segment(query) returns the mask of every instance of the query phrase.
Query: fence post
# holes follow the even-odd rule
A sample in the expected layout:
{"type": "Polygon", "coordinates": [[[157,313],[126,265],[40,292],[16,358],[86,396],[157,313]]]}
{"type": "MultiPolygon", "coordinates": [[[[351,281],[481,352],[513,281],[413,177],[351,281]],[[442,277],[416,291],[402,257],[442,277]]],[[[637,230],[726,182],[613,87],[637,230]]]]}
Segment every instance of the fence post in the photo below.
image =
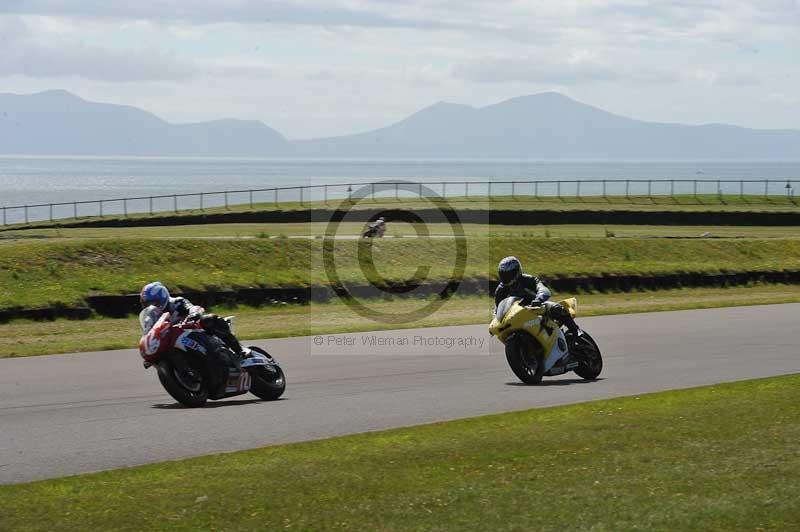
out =
{"type": "Polygon", "coordinates": [[[153,198],[151,195],[149,198],[149,210],[151,217],[153,214],[153,198]]]}
{"type": "Polygon", "coordinates": [[[674,201],[674,189],[675,181],[676,180],[672,179],[670,181],[670,196],[674,201]]]}
{"type": "Polygon", "coordinates": [[[274,202],[276,208],[278,205],[278,187],[274,188],[274,202]]]}
{"type": "Polygon", "coordinates": [[[491,199],[492,197],[492,183],[493,182],[489,181],[488,186],[488,198],[491,199]]]}
{"type": "Polygon", "coordinates": [[[717,190],[719,201],[722,202],[723,195],[721,187],[721,180],[717,180],[717,190]]]}
{"type": "Polygon", "coordinates": [[[324,186],[324,203],[327,207],[328,203],[328,186],[326,183],[324,186]]]}
{"type": "Polygon", "coordinates": [[[652,180],[648,180],[648,198],[652,200],[652,180]]]}
{"type": "Polygon", "coordinates": [[[74,219],[77,219],[77,203],[75,202],[73,202],[73,215],[74,219]]]}
{"type": "Polygon", "coordinates": [[[1,209],[3,209],[3,226],[7,225],[6,216],[6,208],[5,206],[1,209]]]}
{"type": "Polygon", "coordinates": [[[442,182],[442,198],[445,199],[446,199],[446,183],[444,182],[442,182]]]}
{"type": "Polygon", "coordinates": [[[469,182],[465,181],[464,183],[465,187],[465,198],[466,200],[469,196],[469,182]]]}
{"type": "Polygon", "coordinates": [[[53,220],[53,203],[49,204],[49,219],[52,223],[53,220]]]}
{"type": "Polygon", "coordinates": [[[515,199],[516,195],[515,194],[515,186],[516,182],[512,181],[512,199],[515,199]]]}
{"type": "Polygon", "coordinates": [[[304,188],[306,187],[300,186],[300,205],[303,206],[304,202],[304,188]]]}
{"type": "Polygon", "coordinates": [[[625,195],[626,199],[630,199],[629,193],[630,185],[630,180],[626,180],[625,195]]]}
{"type": "Polygon", "coordinates": [[[739,185],[740,183],[740,199],[744,200],[744,180],[740,180],[739,185]]]}
{"type": "Polygon", "coordinates": [[[557,196],[560,200],[561,198],[561,182],[559,179],[557,182],[557,196]]]}
{"type": "Polygon", "coordinates": [[[104,208],[103,210],[104,204],[103,200],[101,200],[97,203],[99,203],[99,216],[102,218],[104,214],[104,208]]]}
{"type": "Polygon", "coordinates": [[[177,195],[173,195],[173,205],[174,211],[177,215],[178,211],[177,200],[177,195]]]}
{"type": "Polygon", "coordinates": [[[24,208],[24,215],[26,225],[28,222],[29,224],[28,209],[28,205],[25,205],[24,208]]]}
{"type": "Polygon", "coordinates": [[[764,199],[767,200],[768,198],[768,186],[769,182],[770,181],[766,180],[764,182],[764,199]]]}
{"type": "Polygon", "coordinates": [[[539,183],[540,182],[536,181],[534,183],[534,196],[537,200],[539,197],[539,193],[538,191],[539,187],[539,183]]]}
{"type": "Polygon", "coordinates": [[[200,195],[200,210],[203,211],[204,211],[204,193],[201,192],[200,195]]]}
{"type": "Polygon", "coordinates": [[[421,198],[423,197],[422,192],[422,183],[418,183],[418,194],[419,198],[421,198]]]}
{"type": "Polygon", "coordinates": [[[123,209],[124,217],[128,218],[127,217],[128,215],[127,204],[127,199],[123,199],[123,209]]]}
{"type": "Polygon", "coordinates": [[[399,199],[399,184],[397,183],[395,183],[395,200],[398,201],[399,199]]]}
{"type": "Polygon", "coordinates": [[[578,180],[576,181],[577,185],[577,197],[580,198],[581,196],[581,180],[578,180]]]}
{"type": "Polygon", "coordinates": [[[252,210],[254,208],[253,197],[253,189],[249,190],[249,197],[250,209],[252,210]]]}
{"type": "Polygon", "coordinates": [[[224,206],[227,211],[229,207],[228,200],[228,193],[226,190],[224,193],[224,206]]]}
{"type": "Polygon", "coordinates": [[[697,199],[697,179],[693,180],[693,195],[695,200],[697,199]]]}
{"type": "Polygon", "coordinates": [[[606,187],[607,183],[605,179],[603,179],[602,182],[602,195],[604,199],[607,197],[606,191],[607,193],[606,187]]]}
{"type": "Polygon", "coordinates": [[[371,185],[371,189],[372,201],[374,202],[376,201],[375,192],[375,183],[372,183],[371,185]]]}

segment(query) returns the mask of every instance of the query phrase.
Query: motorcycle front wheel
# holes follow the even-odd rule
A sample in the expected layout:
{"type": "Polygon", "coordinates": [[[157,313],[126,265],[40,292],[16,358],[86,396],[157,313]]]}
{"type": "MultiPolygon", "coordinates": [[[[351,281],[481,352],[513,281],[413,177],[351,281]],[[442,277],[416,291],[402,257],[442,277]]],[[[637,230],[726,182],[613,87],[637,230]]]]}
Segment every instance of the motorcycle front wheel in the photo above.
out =
{"type": "Polygon", "coordinates": [[[599,348],[594,340],[586,331],[582,331],[582,333],[578,338],[578,342],[573,347],[575,358],[579,361],[579,366],[573,370],[578,376],[586,380],[594,380],[601,374],[603,367],[603,360],[599,348]]]}
{"type": "MultiPolygon", "coordinates": [[[[266,366],[257,366],[248,369],[252,379],[250,391],[252,393],[261,399],[269,401],[278,399],[284,393],[286,384],[285,376],[281,367],[276,363],[266,366]]],[[[255,346],[250,346],[250,349],[266,356],[272,360],[273,358],[266,351],[255,346]]]]}
{"type": "Polygon", "coordinates": [[[201,370],[193,366],[187,358],[181,353],[177,353],[168,359],[160,361],[156,365],[159,380],[167,392],[177,401],[187,407],[198,407],[204,405],[208,398],[208,386],[201,370]]]}
{"type": "Polygon", "coordinates": [[[508,364],[514,373],[523,383],[533,385],[541,383],[544,372],[544,355],[542,347],[536,340],[526,333],[519,333],[508,340],[505,345],[505,351],[508,364]]]}

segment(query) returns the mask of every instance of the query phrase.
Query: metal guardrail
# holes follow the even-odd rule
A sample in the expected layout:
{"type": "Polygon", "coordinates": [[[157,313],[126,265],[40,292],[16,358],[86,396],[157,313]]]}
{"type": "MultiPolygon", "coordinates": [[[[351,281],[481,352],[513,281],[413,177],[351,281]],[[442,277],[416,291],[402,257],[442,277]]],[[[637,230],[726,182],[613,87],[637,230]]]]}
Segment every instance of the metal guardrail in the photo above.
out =
{"type": "Polygon", "coordinates": [[[192,211],[204,212],[208,209],[241,206],[296,204],[303,206],[313,203],[329,205],[331,201],[348,199],[357,191],[362,195],[367,186],[366,197],[373,199],[406,199],[439,197],[454,202],[482,198],[578,198],[584,200],[608,201],[611,197],[624,199],[634,203],[643,199],[670,198],[695,198],[715,196],[722,202],[735,198],[753,203],[762,202],[773,202],[778,198],[785,198],[795,206],[793,183],[797,181],[768,179],[573,179],[565,180],[439,181],[435,182],[419,181],[418,194],[409,194],[408,181],[385,181],[366,183],[327,184],[174,194],[8,206],[0,207],[2,226],[38,222],[92,217],[142,215],[171,212],[192,211]]]}

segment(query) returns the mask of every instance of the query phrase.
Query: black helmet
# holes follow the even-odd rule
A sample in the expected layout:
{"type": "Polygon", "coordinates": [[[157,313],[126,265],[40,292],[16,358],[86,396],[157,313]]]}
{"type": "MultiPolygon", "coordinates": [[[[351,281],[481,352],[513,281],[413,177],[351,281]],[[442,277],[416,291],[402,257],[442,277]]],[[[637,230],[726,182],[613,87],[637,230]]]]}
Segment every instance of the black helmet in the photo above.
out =
{"type": "Polygon", "coordinates": [[[501,282],[505,285],[514,284],[521,275],[521,263],[515,256],[508,256],[501,260],[498,266],[498,274],[501,282]]]}

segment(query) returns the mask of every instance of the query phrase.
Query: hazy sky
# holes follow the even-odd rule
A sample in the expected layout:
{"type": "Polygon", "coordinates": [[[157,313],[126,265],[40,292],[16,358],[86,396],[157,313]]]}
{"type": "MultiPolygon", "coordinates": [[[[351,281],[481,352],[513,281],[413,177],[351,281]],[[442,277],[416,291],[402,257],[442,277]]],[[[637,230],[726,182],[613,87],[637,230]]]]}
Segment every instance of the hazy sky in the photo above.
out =
{"type": "Polygon", "coordinates": [[[224,0],[142,0],[119,2],[100,0],[0,0],[0,92],[28,93],[61,87],[88,99],[139,106],[175,123],[230,117],[259,119],[293,139],[351,133],[387,125],[439,100],[482,106],[515,96],[553,90],[617,113],[646,120],[694,123],[723,122],[763,128],[800,128],[800,0],[646,2],[638,0],[534,1],[470,0],[304,0],[288,1],[224,0]]]}

